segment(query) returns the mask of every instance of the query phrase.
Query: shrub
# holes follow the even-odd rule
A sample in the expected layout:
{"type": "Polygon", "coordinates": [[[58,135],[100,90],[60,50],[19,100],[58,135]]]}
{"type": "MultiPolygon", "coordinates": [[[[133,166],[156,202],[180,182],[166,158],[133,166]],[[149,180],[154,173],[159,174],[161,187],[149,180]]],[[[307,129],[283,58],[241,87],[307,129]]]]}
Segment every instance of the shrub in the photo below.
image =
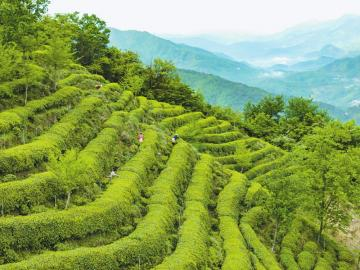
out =
{"type": "Polygon", "coordinates": [[[270,196],[270,195],[269,191],[260,184],[256,182],[252,182],[250,186],[247,191],[245,198],[245,204],[249,207],[251,207],[259,205],[263,205],[270,196]]]}
{"type": "Polygon", "coordinates": [[[243,134],[238,131],[231,131],[223,133],[209,134],[203,134],[203,131],[198,135],[193,138],[193,140],[200,142],[209,143],[224,143],[233,141],[238,139],[244,136],[243,134]]]}
{"type": "Polygon", "coordinates": [[[181,137],[186,138],[190,138],[202,132],[201,129],[201,128],[206,127],[212,124],[217,122],[217,119],[214,117],[207,117],[209,118],[202,119],[196,120],[198,121],[191,122],[177,129],[176,134],[177,132],[180,136],[181,137]]]}
{"type": "Polygon", "coordinates": [[[253,251],[262,264],[266,266],[266,268],[274,270],[279,270],[281,269],[278,264],[274,256],[261,242],[257,236],[255,232],[248,223],[243,220],[243,218],[242,217],[240,224],[240,229],[247,244],[253,251]]]}
{"type": "Polygon", "coordinates": [[[314,253],[318,252],[318,246],[315,242],[311,241],[309,241],[305,243],[303,249],[305,251],[307,251],[313,254],[316,254],[314,253]]]}
{"type": "Polygon", "coordinates": [[[245,173],[245,174],[250,180],[254,179],[258,176],[264,175],[266,173],[273,170],[278,168],[284,164],[286,160],[285,158],[281,158],[262,164],[261,164],[252,168],[245,173]]]}
{"type": "Polygon", "coordinates": [[[194,143],[194,146],[201,152],[211,153],[213,155],[218,156],[231,155],[231,154],[235,153],[236,150],[238,145],[238,141],[233,141],[231,142],[219,144],[205,143],[194,143]]]}
{"type": "MultiPolygon", "coordinates": [[[[4,218],[0,220],[0,249],[13,248],[17,250],[30,249],[38,249],[46,247],[51,247],[62,240],[76,238],[82,238],[90,234],[102,232],[107,232],[115,229],[122,225],[128,224],[131,220],[134,212],[133,202],[140,196],[140,187],[148,185],[147,180],[147,175],[156,163],[157,148],[159,137],[155,131],[150,130],[146,132],[146,143],[141,145],[139,153],[132,158],[118,173],[119,175],[101,197],[95,201],[84,206],[71,208],[65,211],[50,211],[38,214],[22,217],[4,218]]],[[[111,150],[111,144],[99,141],[98,144],[93,143],[94,147],[90,147],[87,153],[84,152],[84,159],[80,158],[79,162],[89,165],[88,170],[90,175],[89,180],[84,179],[83,181],[94,181],[99,178],[97,176],[98,171],[92,169],[99,170],[99,166],[92,163],[97,161],[94,155],[91,162],[89,159],[89,153],[94,152],[100,155],[107,155],[106,152],[96,151],[95,146],[106,147],[111,150]]]]}
{"type": "Polygon", "coordinates": [[[159,107],[161,108],[155,108],[151,110],[151,114],[154,118],[159,119],[161,119],[165,117],[172,117],[180,115],[184,113],[185,111],[185,109],[181,106],[173,106],[169,108],[165,108],[159,107]]]}
{"type": "Polygon", "coordinates": [[[245,244],[245,240],[243,238],[237,225],[240,211],[239,206],[245,195],[246,191],[246,178],[242,175],[236,172],[231,172],[232,174],[230,181],[219,195],[218,199],[217,210],[220,221],[220,233],[224,241],[223,246],[225,253],[225,259],[221,268],[225,270],[239,269],[240,266],[243,269],[252,269],[250,255],[245,244]]]}
{"type": "MultiPolygon", "coordinates": [[[[102,103],[101,99],[90,97],[85,99],[73,110],[64,117],[61,121],[57,123],[46,133],[40,136],[30,143],[3,150],[0,153],[0,174],[14,173],[32,169],[39,166],[44,162],[48,161],[50,156],[53,155],[58,156],[62,150],[67,148],[67,142],[74,143],[74,138],[77,134],[79,127],[84,120],[101,113],[100,107],[102,103]]],[[[79,139],[81,140],[87,137],[85,133],[79,139]]]]}
{"type": "Polygon", "coordinates": [[[190,146],[184,142],[180,142],[174,148],[166,167],[155,181],[154,185],[151,189],[151,196],[149,200],[148,213],[138,225],[134,232],[127,236],[116,241],[111,244],[94,248],[80,248],[68,251],[64,251],[54,252],[32,257],[31,259],[15,264],[4,265],[4,269],[111,269],[128,268],[133,265],[141,263],[141,267],[148,268],[155,263],[158,263],[167,252],[170,238],[177,218],[176,211],[178,207],[177,200],[177,196],[181,196],[187,184],[187,174],[191,168],[195,158],[195,154],[190,146]]]}
{"type": "Polygon", "coordinates": [[[170,117],[163,119],[160,123],[160,127],[166,128],[172,130],[178,127],[186,124],[192,121],[194,121],[203,117],[203,114],[200,112],[192,112],[184,114],[178,116],[170,117]]]}
{"type": "Polygon", "coordinates": [[[240,204],[244,198],[246,193],[246,180],[247,180],[245,176],[237,172],[232,171],[230,181],[219,195],[217,205],[217,212],[220,217],[225,216],[229,216],[233,218],[237,221],[239,217],[240,211],[240,204]]]}
{"type": "Polygon", "coordinates": [[[309,270],[313,269],[314,266],[316,261],[316,256],[308,251],[302,251],[298,256],[298,263],[301,269],[304,270],[309,270]]]}
{"type": "Polygon", "coordinates": [[[210,127],[204,128],[202,132],[205,134],[221,133],[224,132],[231,130],[233,127],[231,123],[227,121],[221,120],[220,120],[218,125],[210,127]]]}
{"type": "Polygon", "coordinates": [[[85,90],[88,90],[92,88],[95,88],[96,84],[101,83],[106,83],[106,81],[101,75],[86,73],[78,73],[74,74],[71,74],[66,78],[58,82],[59,87],[70,86],[76,86],[85,90]]]}
{"type": "Polygon", "coordinates": [[[323,258],[318,258],[316,265],[314,269],[315,270],[331,270],[333,269],[329,263],[323,258]]]}
{"type": "Polygon", "coordinates": [[[81,91],[79,88],[71,87],[64,87],[51,95],[38,100],[29,101],[26,106],[21,107],[17,107],[0,113],[0,133],[4,133],[8,132],[12,129],[21,125],[30,117],[37,113],[42,112],[49,109],[66,105],[75,104],[79,99],[81,95],[81,91]]]}
{"type": "MultiPolygon", "coordinates": [[[[81,161],[85,156],[86,162],[80,166],[84,169],[83,180],[84,183],[92,183],[103,176],[108,173],[111,161],[117,153],[113,146],[118,144],[118,141],[121,136],[124,129],[124,124],[130,117],[134,124],[140,120],[136,114],[135,110],[129,113],[116,111],[112,113],[111,117],[103,124],[104,128],[93,141],[90,142],[78,156],[81,161]]],[[[49,201],[53,201],[55,196],[59,197],[63,194],[58,192],[62,184],[56,181],[54,173],[47,172],[33,175],[21,181],[0,185],[0,196],[2,199],[4,213],[19,212],[20,207],[25,206],[31,208],[35,205],[44,204],[49,201]]]]}
{"type": "Polygon", "coordinates": [[[172,255],[166,257],[162,263],[154,269],[187,269],[192,268],[197,269],[201,269],[206,267],[209,254],[207,244],[209,240],[210,223],[210,219],[207,207],[210,201],[213,185],[212,180],[213,176],[213,159],[209,156],[202,156],[200,161],[196,164],[190,184],[185,194],[185,209],[183,217],[185,220],[180,228],[179,233],[180,237],[175,250],[172,255]]]}
{"type": "Polygon", "coordinates": [[[134,101],[134,94],[130,91],[124,91],[121,96],[120,99],[115,102],[110,104],[110,107],[114,110],[124,110],[129,104],[133,99],[134,101]]]}
{"type": "Polygon", "coordinates": [[[300,269],[295,259],[294,253],[293,253],[291,249],[286,247],[282,247],[280,254],[280,261],[283,266],[285,266],[286,269],[291,270],[300,270],[300,269]]]}

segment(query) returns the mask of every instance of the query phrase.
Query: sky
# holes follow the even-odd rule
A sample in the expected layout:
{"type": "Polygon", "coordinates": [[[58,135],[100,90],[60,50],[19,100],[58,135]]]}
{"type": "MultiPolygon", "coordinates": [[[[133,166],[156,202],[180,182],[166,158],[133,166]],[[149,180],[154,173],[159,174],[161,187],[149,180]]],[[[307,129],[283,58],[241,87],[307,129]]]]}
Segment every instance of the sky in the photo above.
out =
{"type": "Polygon", "coordinates": [[[335,19],[347,14],[360,15],[360,0],[177,0],[57,0],[52,0],[49,9],[49,14],[78,11],[82,13],[92,13],[106,21],[108,26],[124,30],[135,30],[146,31],[157,34],[187,35],[208,34],[232,34],[261,35],[279,32],[296,25],[303,23],[335,19]]]}

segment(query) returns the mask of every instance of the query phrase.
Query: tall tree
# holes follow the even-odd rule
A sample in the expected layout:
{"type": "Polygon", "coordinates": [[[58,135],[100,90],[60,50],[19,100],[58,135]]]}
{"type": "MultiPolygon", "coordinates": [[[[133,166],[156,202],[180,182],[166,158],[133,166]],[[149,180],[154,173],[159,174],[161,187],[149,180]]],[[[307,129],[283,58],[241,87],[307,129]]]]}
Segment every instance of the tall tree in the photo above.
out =
{"type": "Polygon", "coordinates": [[[319,129],[314,134],[306,136],[301,144],[295,151],[298,163],[303,165],[312,171],[308,177],[310,184],[311,193],[308,199],[309,207],[319,221],[318,242],[322,239],[323,232],[327,229],[345,229],[351,219],[349,193],[351,189],[351,182],[353,178],[353,165],[347,161],[349,157],[346,151],[344,151],[341,141],[342,136],[338,137],[334,136],[338,131],[328,126],[325,133],[323,129],[319,129]]]}
{"type": "Polygon", "coordinates": [[[15,77],[17,68],[19,63],[21,60],[21,53],[16,49],[14,45],[2,45],[0,41],[0,64],[1,62],[0,69],[0,83],[3,82],[11,80],[15,77]]]}
{"type": "Polygon", "coordinates": [[[35,39],[32,37],[36,36],[37,23],[47,11],[49,0],[2,0],[0,3],[0,25],[2,25],[2,38],[5,43],[15,42],[23,51],[29,51],[34,45],[35,39]]]}
{"type": "Polygon", "coordinates": [[[58,81],[62,78],[65,70],[72,61],[72,56],[70,44],[70,39],[62,37],[55,32],[48,42],[48,45],[44,46],[40,51],[35,52],[35,57],[39,65],[43,67],[46,73],[48,80],[50,81],[52,90],[54,91],[57,89],[57,85],[58,81]]]}
{"type": "Polygon", "coordinates": [[[43,78],[43,69],[28,59],[23,59],[19,65],[18,67],[19,77],[20,78],[18,84],[23,88],[24,94],[24,105],[26,105],[28,100],[28,94],[31,87],[39,85],[43,78]]]}
{"type": "Polygon", "coordinates": [[[104,56],[107,46],[109,42],[110,30],[106,27],[106,23],[94,15],[85,14],[80,18],[76,12],[71,18],[78,28],[75,38],[74,43],[74,51],[77,58],[80,63],[85,66],[89,66],[93,64],[96,60],[104,56]]]}

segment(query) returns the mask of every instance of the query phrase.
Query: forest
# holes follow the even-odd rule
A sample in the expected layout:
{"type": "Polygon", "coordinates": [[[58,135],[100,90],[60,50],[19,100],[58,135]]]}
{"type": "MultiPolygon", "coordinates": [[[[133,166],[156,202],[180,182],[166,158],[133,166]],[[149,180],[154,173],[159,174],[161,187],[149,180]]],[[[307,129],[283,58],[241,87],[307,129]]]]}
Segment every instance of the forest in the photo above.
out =
{"type": "Polygon", "coordinates": [[[146,66],[135,52],[121,50],[109,45],[110,30],[103,20],[94,15],[78,13],[47,15],[49,0],[1,0],[0,5],[0,269],[206,269],[303,270],[360,269],[360,128],[354,121],[342,122],[333,119],[309,99],[300,97],[266,96],[257,103],[246,103],[243,112],[208,104],[200,94],[181,81],[176,68],[170,61],[156,59],[146,66]],[[170,140],[176,133],[179,138],[174,143],[170,140]],[[143,134],[144,142],[138,139],[138,134],[143,134]],[[114,177],[108,175],[115,170],[114,177]]]}

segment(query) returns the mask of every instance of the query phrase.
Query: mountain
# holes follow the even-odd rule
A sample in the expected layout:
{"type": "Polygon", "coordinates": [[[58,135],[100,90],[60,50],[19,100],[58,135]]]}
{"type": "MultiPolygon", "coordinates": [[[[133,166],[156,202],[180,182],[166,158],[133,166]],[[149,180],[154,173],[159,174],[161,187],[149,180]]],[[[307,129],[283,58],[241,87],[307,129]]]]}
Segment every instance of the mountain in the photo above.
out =
{"type": "Polygon", "coordinates": [[[203,94],[207,102],[218,105],[223,106],[227,106],[231,107],[236,110],[242,110],[245,104],[248,102],[256,103],[260,101],[262,98],[271,94],[259,88],[253,87],[248,86],[244,84],[230,81],[214,75],[197,72],[189,70],[179,70],[178,72],[182,80],[183,81],[194,89],[198,91],[203,94]]]}
{"type": "Polygon", "coordinates": [[[112,45],[121,49],[134,51],[138,53],[143,61],[148,64],[155,58],[160,58],[172,61],[178,68],[191,70],[195,70],[199,72],[214,74],[230,80],[249,82],[258,75],[260,71],[243,62],[237,62],[225,57],[209,52],[205,50],[181,44],[177,44],[167,40],[153,35],[147,32],[131,31],[122,31],[115,29],[111,29],[111,34],[110,39],[112,45]]]}
{"type": "MultiPolygon", "coordinates": [[[[217,104],[231,106],[240,110],[247,100],[257,102],[262,94],[251,97],[251,95],[260,91],[248,91],[244,95],[246,101],[238,101],[234,98],[238,89],[245,89],[244,84],[253,86],[252,89],[264,89],[263,93],[281,94],[287,96],[300,96],[311,98],[316,102],[327,104],[326,108],[330,110],[332,114],[341,120],[349,107],[356,105],[360,100],[360,87],[359,83],[360,57],[339,59],[323,56],[313,60],[301,62],[294,65],[280,65],[266,69],[255,68],[245,63],[232,60],[222,54],[212,53],[202,49],[172,42],[146,32],[132,31],[123,31],[112,29],[111,36],[111,44],[122,49],[136,51],[145,63],[150,63],[154,58],[158,57],[172,61],[177,67],[188,71],[187,73],[183,72],[183,79],[191,86],[195,88],[201,88],[208,100],[217,104]],[[189,74],[189,69],[198,72],[189,74]],[[327,105],[335,106],[333,108],[327,105]],[[210,74],[215,75],[213,78],[210,74]]],[[[316,56],[341,54],[342,50],[335,46],[326,45],[321,47],[316,56]]]]}
{"type": "MultiPolygon", "coordinates": [[[[248,102],[256,103],[266,96],[274,95],[264,90],[256,87],[251,87],[244,84],[226,80],[218,76],[187,70],[178,70],[178,73],[183,81],[194,89],[202,94],[205,98],[205,100],[211,104],[230,107],[238,111],[243,109],[245,104],[248,102]]],[[[338,119],[342,121],[347,121],[353,118],[359,120],[360,120],[360,110],[353,109],[347,112],[333,105],[322,102],[315,102],[320,108],[327,111],[331,117],[338,119]]],[[[285,99],[290,98],[285,96],[285,99]]]]}
{"type": "Polygon", "coordinates": [[[263,78],[253,82],[253,84],[266,90],[267,91],[278,94],[283,94],[295,96],[301,96],[310,97],[317,101],[321,101],[345,109],[357,104],[357,101],[360,101],[360,56],[355,57],[340,59],[333,62],[318,69],[306,72],[288,73],[282,73],[282,76],[263,78]]]}
{"type": "MultiPolygon", "coordinates": [[[[209,42],[205,42],[205,39],[200,36],[196,39],[193,37],[188,39],[182,37],[182,42],[188,44],[192,44],[211,51],[217,52],[221,52],[239,61],[245,61],[255,65],[268,66],[276,64],[293,64],[302,61],[315,60],[311,54],[325,52],[335,48],[341,52],[340,57],[343,57],[344,53],[348,53],[360,50],[360,37],[359,33],[360,25],[360,16],[347,15],[338,19],[319,23],[310,23],[290,28],[282,32],[265,36],[242,38],[242,41],[230,44],[218,43],[214,47],[214,41],[209,42]]],[[[329,56],[334,57],[334,55],[320,55],[323,56],[329,56]]],[[[330,53],[334,53],[333,49],[330,53]]]]}
{"type": "Polygon", "coordinates": [[[316,70],[331,63],[337,60],[331,57],[322,56],[313,60],[312,60],[300,62],[292,65],[285,65],[281,64],[275,65],[267,69],[272,71],[293,72],[298,72],[316,70]]]}

